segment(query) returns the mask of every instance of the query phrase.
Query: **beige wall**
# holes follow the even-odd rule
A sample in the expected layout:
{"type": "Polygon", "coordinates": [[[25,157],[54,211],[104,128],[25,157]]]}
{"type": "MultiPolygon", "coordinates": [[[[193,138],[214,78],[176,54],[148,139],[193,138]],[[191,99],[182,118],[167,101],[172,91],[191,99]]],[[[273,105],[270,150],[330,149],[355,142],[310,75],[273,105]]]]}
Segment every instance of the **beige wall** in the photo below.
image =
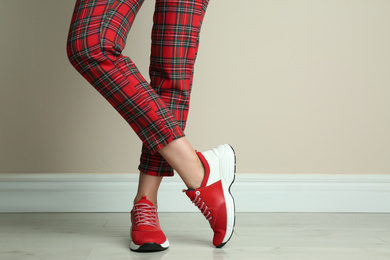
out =
{"type": "MultiPolygon", "coordinates": [[[[186,135],[197,149],[204,150],[225,142],[232,143],[238,156],[238,172],[246,173],[390,173],[390,15],[390,1],[384,0],[330,0],[288,0],[211,0],[202,30],[200,48],[196,67],[192,100],[186,135]]],[[[24,172],[53,173],[61,172],[108,173],[136,172],[141,143],[128,125],[102,97],[71,66],[66,57],[65,46],[74,0],[21,0],[17,1],[0,1],[0,173],[24,172]]],[[[154,1],[146,0],[130,34],[125,54],[131,56],[147,78],[151,23],[154,1]]]]}

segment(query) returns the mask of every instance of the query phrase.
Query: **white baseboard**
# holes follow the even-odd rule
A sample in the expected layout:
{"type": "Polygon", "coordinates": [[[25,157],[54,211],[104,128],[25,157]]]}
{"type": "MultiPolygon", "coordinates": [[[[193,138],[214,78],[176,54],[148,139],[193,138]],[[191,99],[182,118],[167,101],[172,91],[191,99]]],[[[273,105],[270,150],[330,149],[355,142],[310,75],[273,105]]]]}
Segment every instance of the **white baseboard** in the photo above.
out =
{"type": "MultiPolygon", "coordinates": [[[[384,212],[390,213],[390,174],[376,175],[371,174],[361,175],[307,174],[237,174],[236,179],[231,191],[235,198],[237,212],[384,212]]],[[[128,212],[132,206],[132,201],[136,193],[138,178],[138,174],[0,174],[0,212],[128,212]]],[[[185,187],[178,176],[170,178],[165,178],[159,190],[159,212],[197,212],[198,210],[181,191],[185,187]]]]}

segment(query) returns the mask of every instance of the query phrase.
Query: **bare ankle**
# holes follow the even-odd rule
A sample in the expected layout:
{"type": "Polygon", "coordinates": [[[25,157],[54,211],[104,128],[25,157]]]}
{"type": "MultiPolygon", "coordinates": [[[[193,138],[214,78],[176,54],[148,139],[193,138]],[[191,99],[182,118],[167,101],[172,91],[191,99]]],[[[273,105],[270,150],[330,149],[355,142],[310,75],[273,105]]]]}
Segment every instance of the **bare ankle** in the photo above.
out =
{"type": "Polygon", "coordinates": [[[187,188],[192,189],[196,189],[200,187],[202,183],[204,178],[205,172],[203,165],[200,160],[199,158],[198,160],[196,169],[194,172],[193,177],[190,182],[186,183],[187,184],[187,188]]]}

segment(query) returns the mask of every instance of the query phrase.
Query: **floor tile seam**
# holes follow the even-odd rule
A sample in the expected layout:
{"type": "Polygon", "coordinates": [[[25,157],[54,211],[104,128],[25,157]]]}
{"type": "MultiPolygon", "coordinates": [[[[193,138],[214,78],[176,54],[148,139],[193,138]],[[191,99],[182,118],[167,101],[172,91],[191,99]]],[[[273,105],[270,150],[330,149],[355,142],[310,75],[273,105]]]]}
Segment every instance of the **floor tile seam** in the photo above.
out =
{"type": "Polygon", "coordinates": [[[94,248],[92,247],[91,247],[88,254],[85,259],[86,260],[88,260],[91,255],[92,252],[94,248]]]}
{"type": "Polygon", "coordinates": [[[378,237],[376,237],[377,239],[385,243],[386,243],[386,245],[390,247],[390,242],[385,239],[378,237]]]}

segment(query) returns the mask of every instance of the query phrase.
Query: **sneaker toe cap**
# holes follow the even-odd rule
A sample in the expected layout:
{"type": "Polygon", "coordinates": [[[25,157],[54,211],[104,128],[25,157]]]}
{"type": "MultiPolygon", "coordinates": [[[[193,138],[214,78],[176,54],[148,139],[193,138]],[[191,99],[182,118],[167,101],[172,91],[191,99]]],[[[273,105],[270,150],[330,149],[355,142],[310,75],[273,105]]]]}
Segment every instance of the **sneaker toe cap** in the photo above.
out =
{"type": "Polygon", "coordinates": [[[142,245],[146,243],[152,243],[163,244],[167,239],[165,235],[162,231],[141,231],[133,230],[132,233],[132,242],[138,245],[142,245]]]}
{"type": "Polygon", "coordinates": [[[225,237],[226,231],[224,230],[214,230],[213,245],[217,247],[221,245],[222,244],[225,237]]]}

